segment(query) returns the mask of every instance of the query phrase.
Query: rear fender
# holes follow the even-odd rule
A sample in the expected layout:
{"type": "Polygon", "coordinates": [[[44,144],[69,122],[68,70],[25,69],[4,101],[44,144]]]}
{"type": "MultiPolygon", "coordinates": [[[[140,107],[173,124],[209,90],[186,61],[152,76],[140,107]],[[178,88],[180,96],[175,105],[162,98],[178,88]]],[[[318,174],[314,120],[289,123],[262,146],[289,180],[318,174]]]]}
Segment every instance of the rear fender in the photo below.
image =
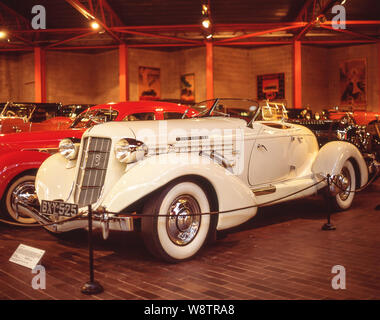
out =
{"type": "Polygon", "coordinates": [[[312,166],[312,172],[315,174],[322,174],[325,176],[328,174],[335,175],[340,173],[345,162],[349,159],[353,164],[358,178],[360,175],[360,179],[356,179],[358,180],[357,187],[361,187],[367,183],[368,179],[368,170],[364,159],[359,150],[352,144],[347,142],[338,141],[334,141],[326,144],[320,149],[318,154],[312,166]]]}

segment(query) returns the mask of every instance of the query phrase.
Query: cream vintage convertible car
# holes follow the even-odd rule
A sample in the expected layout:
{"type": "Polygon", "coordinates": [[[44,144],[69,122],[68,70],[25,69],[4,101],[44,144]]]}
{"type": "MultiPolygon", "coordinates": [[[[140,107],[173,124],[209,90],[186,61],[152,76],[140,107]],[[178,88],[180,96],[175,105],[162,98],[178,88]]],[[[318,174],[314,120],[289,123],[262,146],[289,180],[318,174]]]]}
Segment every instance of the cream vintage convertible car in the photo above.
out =
{"type": "MultiPolygon", "coordinates": [[[[110,230],[128,231],[139,230],[149,250],[156,256],[170,262],[182,261],[195,255],[209,238],[214,236],[217,231],[240,225],[256,215],[257,207],[312,195],[327,186],[326,177],[329,173],[335,182],[330,185],[333,205],[338,209],[348,209],[353,201],[355,189],[364,185],[368,178],[367,167],[358,149],[350,143],[337,141],[328,143],[320,149],[313,133],[305,127],[283,121],[284,109],[273,103],[259,104],[255,101],[231,99],[213,99],[191,107],[199,112],[195,118],[163,121],[117,122],[98,125],[85,131],[80,144],[67,138],[60,142],[60,152],[48,158],[39,169],[36,179],[37,194],[41,205],[40,211],[32,216],[41,223],[55,222],[88,210],[90,204],[93,209],[93,226],[103,229],[103,236],[107,238],[110,230]],[[252,121],[230,117],[227,112],[234,109],[246,110],[252,121]],[[217,212],[206,216],[199,213],[217,212]]],[[[78,219],[47,226],[52,232],[62,232],[87,227],[86,213],[78,219]]]]}

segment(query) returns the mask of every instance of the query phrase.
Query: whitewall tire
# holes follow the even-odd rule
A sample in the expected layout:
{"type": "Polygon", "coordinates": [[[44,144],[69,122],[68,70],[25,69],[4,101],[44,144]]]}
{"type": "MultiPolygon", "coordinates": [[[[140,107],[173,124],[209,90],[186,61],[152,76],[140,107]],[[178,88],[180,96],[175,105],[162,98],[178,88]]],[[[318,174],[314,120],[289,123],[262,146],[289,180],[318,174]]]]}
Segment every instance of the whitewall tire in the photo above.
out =
{"type": "Polygon", "coordinates": [[[18,206],[18,215],[17,212],[17,207],[16,209],[17,200],[20,200],[37,209],[39,207],[35,189],[35,175],[31,174],[26,174],[16,178],[9,186],[6,191],[3,198],[2,205],[3,210],[14,220],[19,223],[28,224],[36,223],[35,219],[30,217],[27,213],[28,210],[22,206],[18,206]]]}
{"type": "Polygon", "coordinates": [[[337,195],[332,198],[332,204],[336,210],[340,211],[349,209],[351,207],[355,194],[356,178],[355,174],[355,170],[351,162],[348,159],[344,164],[340,173],[341,178],[344,179],[343,187],[344,191],[340,189],[337,195]]]}
{"type": "Polygon", "coordinates": [[[148,199],[143,211],[143,215],[146,214],[170,215],[173,217],[143,217],[141,224],[142,233],[145,244],[151,253],[157,257],[169,262],[179,262],[191,258],[201,249],[207,238],[212,225],[210,215],[190,215],[210,211],[210,205],[206,193],[198,184],[188,181],[182,181],[170,184],[159,193],[148,199]]]}

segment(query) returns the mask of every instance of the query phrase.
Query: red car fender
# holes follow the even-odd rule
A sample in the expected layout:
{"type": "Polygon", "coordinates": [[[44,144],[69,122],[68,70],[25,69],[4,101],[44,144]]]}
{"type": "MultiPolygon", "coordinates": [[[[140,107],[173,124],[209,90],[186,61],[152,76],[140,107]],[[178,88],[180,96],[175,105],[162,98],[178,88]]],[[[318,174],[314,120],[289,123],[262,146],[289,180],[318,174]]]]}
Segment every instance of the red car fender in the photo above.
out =
{"type": "Polygon", "coordinates": [[[33,169],[38,169],[44,160],[48,158],[51,154],[46,152],[32,151],[18,151],[7,153],[0,157],[0,199],[3,197],[4,193],[8,186],[11,181],[17,176],[23,172],[33,169]]]}

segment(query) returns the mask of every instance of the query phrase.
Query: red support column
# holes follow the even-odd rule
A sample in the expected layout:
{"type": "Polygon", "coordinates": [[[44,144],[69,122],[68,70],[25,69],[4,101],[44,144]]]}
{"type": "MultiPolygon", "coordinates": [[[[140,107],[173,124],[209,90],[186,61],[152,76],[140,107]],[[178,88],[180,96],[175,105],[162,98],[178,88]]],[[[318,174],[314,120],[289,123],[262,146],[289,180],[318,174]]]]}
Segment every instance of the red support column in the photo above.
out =
{"type": "Polygon", "coordinates": [[[46,102],[46,89],[45,66],[45,52],[42,48],[38,47],[34,47],[34,69],[35,76],[34,74],[35,80],[35,102],[39,103],[44,102],[46,102]]]}
{"type": "Polygon", "coordinates": [[[128,101],[129,99],[129,91],[128,70],[128,49],[126,45],[125,44],[121,44],[120,46],[119,44],[119,83],[120,101],[128,101]]]}
{"type": "Polygon", "coordinates": [[[301,42],[299,41],[294,41],[293,46],[293,102],[294,108],[302,108],[302,83],[301,62],[301,42]]]}
{"type": "Polygon", "coordinates": [[[212,41],[206,41],[206,98],[207,100],[215,98],[214,97],[214,91],[213,70],[213,45],[212,41]]]}

